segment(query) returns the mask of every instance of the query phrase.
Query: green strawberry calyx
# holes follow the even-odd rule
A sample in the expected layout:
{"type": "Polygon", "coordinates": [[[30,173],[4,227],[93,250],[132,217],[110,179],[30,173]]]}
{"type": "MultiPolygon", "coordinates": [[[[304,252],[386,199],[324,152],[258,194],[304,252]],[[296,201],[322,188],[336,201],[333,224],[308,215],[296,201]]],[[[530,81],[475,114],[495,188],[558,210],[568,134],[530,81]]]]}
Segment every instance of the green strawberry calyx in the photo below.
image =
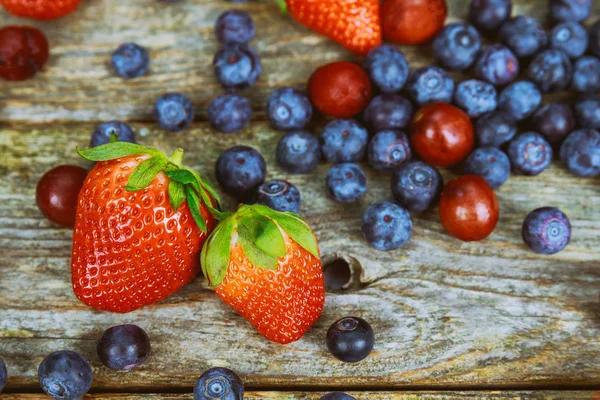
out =
{"type": "Polygon", "coordinates": [[[132,143],[115,141],[111,141],[110,143],[84,150],[76,149],[79,155],[89,161],[107,161],[134,155],[149,155],[150,157],[142,162],[134,169],[129,177],[125,190],[132,192],[138,191],[148,187],[157,175],[162,172],[166,174],[169,179],[168,193],[171,206],[175,213],[186,200],[195,222],[202,232],[207,233],[207,227],[206,222],[201,213],[201,206],[204,205],[216,219],[221,220],[227,218],[228,214],[221,212],[221,201],[217,192],[194,171],[182,165],[183,149],[178,149],[168,158],[163,152],[132,143]]]}
{"type": "Polygon", "coordinates": [[[212,287],[216,287],[220,285],[225,277],[229,266],[232,244],[232,240],[237,240],[249,261],[257,267],[269,270],[276,270],[279,258],[285,256],[287,252],[283,232],[314,256],[319,258],[319,250],[315,234],[305,220],[296,214],[289,212],[279,212],[263,205],[257,204],[253,205],[242,205],[235,213],[230,215],[220,223],[207,240],[201,254],[201,265],[203,273],[212,287]]]}
{"type": "Polygon", "coordinates": [[[287,4],[286,0],[275,0],[279,7],[280,7],[282,14],[286,14],[288,10],[287,8],[287,4]]]}

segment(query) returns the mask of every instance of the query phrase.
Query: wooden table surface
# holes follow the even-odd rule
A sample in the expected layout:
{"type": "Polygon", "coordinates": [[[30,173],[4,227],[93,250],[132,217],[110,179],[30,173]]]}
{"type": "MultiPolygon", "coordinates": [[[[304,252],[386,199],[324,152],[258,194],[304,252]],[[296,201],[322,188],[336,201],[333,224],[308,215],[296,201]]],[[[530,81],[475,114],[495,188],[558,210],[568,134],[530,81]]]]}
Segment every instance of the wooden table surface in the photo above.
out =
{"type": "MultiPolygon", "coordinates": [[[[52,56],[44,70],[31,80],[20,83],[0,82],[0,354],[7,363],[10,377],[4,399],[41,399],[36,373],[39,362],[50,352],[65,348],[80,352],[90,360],[95,374],[91,400],[187,399],[198,376],[208,367],[227,366],[238,372],[246,383],[249,399],[317,399],[320,392],[335,390],[352,391],[357,399],[591,399],[600,382],[600,180],[575,178],[557,163],[537,178],[512,177],[498,192],[502,215],[494,235],[481,243],[462,243],[446,235],[435,210],[414,217],[414,237],[404,249],[388,253],[372,250],[361,237],[360,218],[371,203],[390,198],[389,176],[376,174],[367,166],[369,190],[365,198],[352,206],[341,206],[325,197],[324,178],[329,166],[322,164],[312,176],[287,176],[274,162],[274,150],[279,136],[264,119],[264,100],[276,87],[287,85],[302,87],[316,66],[339,59],[358,60],[339,46],[307,31],[279,12],[273,1],[265,0],[236,5],[250,12],[257,24],[257,37],[252,43],[263,59],[264,71],[258,85],[247,92],[256,114],[251,127],[238,134],[217,134],[206,122],[207,105],[222,90],[214,78],[211,64],[217,45],[213,32],[214,19],[232,4],[222,0],[186,0],[170,5],[151,0],[84,0],[76,14],[52,23],[37,23],[0,14],[2,24],[29,24],[41,28],[50,39],[52,56]],[[58,228],[41,216],[34,202],[35,184],[44,172],[59,164],[70,163],[89,166],[74,153],[77,146],[86,146],[95,124],[110,119],[121,119],[134,126],[140,143],[168,151],[180,146],[187,150],[186,162],[214,180],[214,162],[221,151],[235,144],[248,144],[260,150],[268,162],[268,178],[286,178],[299,187],[304,200],[301,212],[316,230],[326,265],[350,265],[351,277],[345,290],[329,290],[323,317],[300,341],[285,347],[268,342],[235,313],[216,298],[200,277],[163,302],[126,315],[99,312],[82,305],[72,294],[70,279],[71,230],[58,228]],[[120,323],[137,323],[151,335],[153,353],[146,363],[131,372],[117,373],[101,366],[94,349],[102,330],[120,323]],[[553,256],[538,256],[524,246],[520,237],[522,219],[534,208],[547,205],[559,207],[568,214],[573,225],[573,241],[563,252],[553,256]],[[328,353],[324,340],[326,329],[337,318],[352,314],[370,320],[376,332],[376,348],[370,357],[357,365],[339,363],[328,353]],[[151,112],[155,99],[166,91],[181,91],[193,100],[198,115],[191,129],[177,135],[161,131],[153,121],[151,112]],[[109,66],[110,53],[122,42],[135,41],[149,48],[152,68],[147,76],[127,82],[115,76],[109,66]]],[[[547,21],[546,0],[515,1],[515,14],[530,14],[547,21]]],[[[413,67],[432,63],[429,47],[403,48],[413,67]]],[[[451,20],[463,19],[468,8],[467,0],[451,0],[451,20]]],[[[593,22],[600,16],[600,0],[595,0],[593,22]]],[[[442,171],[447,180],[456,173],[442,171]]]]}

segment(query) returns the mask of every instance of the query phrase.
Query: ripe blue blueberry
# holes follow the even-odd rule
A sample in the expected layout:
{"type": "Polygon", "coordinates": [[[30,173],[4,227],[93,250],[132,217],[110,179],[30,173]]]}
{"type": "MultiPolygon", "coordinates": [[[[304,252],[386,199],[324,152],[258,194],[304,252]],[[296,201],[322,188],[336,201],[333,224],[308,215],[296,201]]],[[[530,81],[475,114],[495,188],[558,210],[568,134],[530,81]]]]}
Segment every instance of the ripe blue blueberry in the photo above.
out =
{"type": "Polygon", "coordinates": [[[465,162],[464,170],[465,174],[472,174],[482,176],[493,189],[496,189],[503,185],[509,177],[511,167],[510,162],[506,154],[496,147],[481,147],[473,151],[469,156],[465,162]]]}
{"type": "Polygon", "coordinates": [[[302,129],[310,122],[313,112],[313,108],[307,96],[299,90],[289,87],[284,87],[278,89],[270,95],[267,104],[267,115],[273,126],[277,129],[283,130],[302,129]]]}
{"type": "Polygon", "coordinates": [[[245,98],[241,96],[233,94],[225,94],[214,99],[209,106],[208,111],[208,119],[212,126],[220,132],[229,133],[237,132],[242,129],[250,123],[252,112],[250,102],[245,98]]]}
{"type": "Polygon", "coordinates": [[[499,44],[495,44],[487,46],[483,49],[475,65],[475,74],[478,78],[486,81],[496,86],[503,86],[515,80],[519,73],[519,62],[515,54],[506,46],[499,44]]]}
{"type": "Polygon", "coordinates": [[[191,125],[194,117],[194,108],[189,98],[179,93],[168,93],[159,97],[155,104],[154,113],[158,123],[165,130],[173,132],[177,132],[185,129],[191,125]]]}
{"type": "Polygon", "coordinates": [[[258,79],[262,71],[262,65],[258,54],[249,46],[245,44],[234,44],[232,45],[226,45],[216,53],[213,61],[213,65],[216,78],[225,89],[234,90],[239,90],[246,89],[254,85],[258,79]]]}
{"type": "Polygon", "coordinates": [[[218,368],[212,368],[203,373],[198,380],[194,388],[194,400],[243,400],[244,396],[244,386],[242,381],[237,374],[231,370],[226,368],[216,367],[218,368]]]}
{"type": "Polygon", "coordinates": [[[535,252],[539,254],[551,255],[559,252],[567,246],[571,238],[571,225],[569,220],[565,214],[557,208],[551,207],[543,207],[535,210],[528,214],[523,223],[522,232],[522,236],[525,243],[535,252]]]}
{"type": "Polygon", "coordinates": [[[47,356],[40,364],[38,368],[38,377],[41,387],[46,394],[55,399],[66,399],[73,400],[82,398],[89,390],[91,386],[93,378],[93,373],[87,360],[80,354],[70,351],[57,351],[47,356]]]}
{"type": "Polygon", "coordinates": [[[294,185],[286,181],[280,180],[272,180],[262,184],[257,191],[257,202],[278,211],[298,213],[301,205],[301,198],[300,193],[294,185]]]}
{"type": "Polygon", "coordinates": [[[414,112],[414,108],[410,101],[401,96],[392,94],[385,94],[374,97],[364,111],[363,115],[363,119],[366,125],[371,132],[375,132],[387,129],[401,129],[408,126],[412,118],[414,112]]]}
{"type": "Polygon", "coordinates": [[[592,0],[550,0],[550,11],[552,18],[556,21],[572,21],[579,22],[585,20],[590,15],[592,7],[592,0]]]}
{"type": "Polygon", "coordinates": [[[345,393],[339,392],[333,392],[325,395],[320,398],[319,400],[356,400],[356,398],[345,393]]]}
{"type": "Polygon", "coordinates": [[[130,325],[121,325],[112,327],[105,331],[97,346],[97,352],[100,360],[105,366],[114,370],[129,370],[142,364],[150,354],[150,341],[145,331],[139,326],[128,324],[130,325]]]}
{"type": "Polygon", "coordinates": [[[500,40],[510,48],[516,56],[521,58],[533,56],[540,50],[546,47],[548,43],[548,35],[539,22],[534,18],[526,16],[517,16],[506,21],[502,26],[499,33],[500,40]]]}
{"type": "Polygon", "coordinates": [[[455,94],[455,103],[467,113],[472,118],[478,117],[485,113],[492,111],[497,108],[497,92],[493,85],[489,83],[474,79],[471,80],[463,81],[457,87],[455,94]]]}
{"type": "Polygon", "coordinates": [[[326,125],[321,135],[321,148],[324,158],[328,161],[333,163],[346,162],[358,162],[364,159],[368,143],[368,132],[364,127],[354,120],[337,119],[330,122],[326,125]]]}
{"type": "Polygon", "coordinates": [[[364,69],[367,71],[374,84],[380,88],[381,92],[386,93],[394,93],[400,91],[404,86],[408,78],[409,72],[409,66],[403,53],[393,46],[384,44],[370,51],[367,55],[363,64],[364,69]]]}
{"type": "Polygon", "coordinates": [[[225,192],[239,200],[243,201],[247,201],[253,198],[259,185],[264,182],[266,173],[266,164],[264,158],[258,151],[250,147],[244,146],[234,146],[223,152],[219,157],[216,163],[216,179],[223,188],[225,192]]]}
{"type": "Polygon", "coordinates": [[[149,56],[146,49],[134,43],[124,43],[117,48],[112,54],[111,59],[111,63],[113,68],[118,75],[126,79],[136,78],[146,74],[149,68],[149,56]]]}
{"type": "Polygon", "coordinates": [[[534,130],[544,135],[551,144],[558,144],[571,132],[575,129],[576,123],[575,116],[571,107],[567,104],[563,102],[553,102],[545,105],[538,109],[532,116],[532,126],[534,130]]]}
{"type": "Polygon", "coordinates": [[[527,73],[530,80],[538,86],[543,93],[553,92],[565,89],[571,80],[573,72],[572,64],[566,53],[561,50],[555,49],[547,49],[537,54],[530,63],[527,73]]]}
{"type": "Polygon", "coordinates": [[[279,166],[287,172],[293,174],[306,174],[311,172],[316,169],[322,156],[319,140],[312,133],[302,130],[289,132],[280,139],[276,149],[276,158],[279,166]]]}
{"type": "Polygon", "coordinates": [[[411,150],[407,136],[402,132],[398,130],[383,130],[374,135],[369,144],[368,149],[368,156],[369,162],[373,168],[379,171],[390,172],[394,170],[403,163],[412,157],[411,150]]]}
{"type": "Polygon", "coordinates": [[[454,94],[455,84],[453,80],[444,69],[434,66],[429,66],[417,69],[413,71],[408,81],[406,90],[413,101],[420,106],[437,101],[450,103],[454,94]]]}
{"type": "Polygon", "coordinates": [[[420,212],[429,209],[437,199],[443,187],[443,179],[437,169],[421,161],[410,161],[403,164],[393,173],[391,186],[393,195],[398,202],[409,210],[420,212]]]}
{"type": "Polygon", "coordinates": [[[600,91],[600,59],[593,56],[584,56],[575,61],[574,66],[574,71],[571,86],[572,89],[578,92],[596,92],[600,91]]]}
{"type": "Polygon", "coordinates": [[[510,142],[508,149],[508,153],[511,164],[514,171],[523,175],[534,176],[539,174],[549,167],[553,156],[553,151],[551,146],[545,138],[539,133],[530,131],[522,134],[510,142]]]}
{"type": "Polygon", "coordinates": [[[497,29],[510,17],[512,9],[512,0],[472,0],[469,12],[469,19],[476,27],[482,31],[493,31],[497,29]]]}
{"type": "Polygon", "coordinates": [[[575,103],[574,109],[575,111],[577,121],[581,127],[586,128],[596,129],[596,130],[600,129],[600,96],[593,94],[588,94],[579,98],[575,103]]]}
{"type": "Polygon", "coordinates": [[[597,57],[600,57],[600,19],[594,23],[594,24],[590,26],[588,33],[589,39],[589,49],[591,53],[597,57]]]}
{"type": "Polygon", "coordinates": [[[534,83],[527,81],[519,81],[510,84],[501,91],[499,98],[499,109],[505,112],[516,120],[521,120],[526,118],[533,114],[540,106],[542,99],[542,94],[534,83]]]}
{"type": "Polygon", "coordinates": [[[362,318],[349,316],[341,319],[332,324],[327,332],[326,339],[327,346],[332,355],[344,362],[356,363],[364,359],[371,353],[374,346],[375,339],[373,330],[370,324],[362,318]]]}
{"type": "Polygon", "coordinates": [[[367,185],[366,177],[363,171],[358,165],[351,163],[341,163],[333,166],[328,173],[326,177],[326,184],[329,195],[336,201],[342,203],[351,203],[356,201],[363,196],[366,191],[367,185]]]}
{"type": "Polygon", "coordinates": [[[4,361],[0,356],[0,393],[2,392],[6,384],[8,376],[7,369],[4,361]]]}
{"type": "Polygon", "coordinates": [[[600,175],[600,133],[592,129],[581,129],[571,133],[563,143],[560,149],[560,157],[562,161],[573,174],[583,177],[592,177],[600,175]]]}
{"type": "Polygon", "coordinates": [[[241,44],[248,43],[255,36],[255,26],[253,21],[249,14],[244,11],[232,9],[224,12],[219,17],[216,22],[215,28],[215,32],[218,42],[225,44],[241,44]]]}
{"type": "Polygon", "coordinates": [[[479,146],[488,146],[499,147],[513,139],[513,138],[517,133],[517,123],[514,118],[502,111],[495,111],[481,116],[475,123],[475,132],[479,146]]]}
{"type": "Polygon", "coordinates": [[[477,58],[482,46],[480,35],[474,26],[464,23],[452,23],[445,26],[436,36],[433,42],[433,53],[438,62],[444,67],[453,71],[462,71],[472,66],[477,58]]]}
{"type": "Polygon", "coordinates": [[[565,22],[557,25],[553,28],[550,34],[550,47],[564,51],[569,57],[574,58],[581,57],[585,52],[588,46],[589,40],[587,31],[582,25],[576,22],[565,22]]]}
{"type": "Polygon", "coordinates": [[[116,120],[98,124],[91,135],[90,147],[95,147],[101,145],[108,144],[112,134],[116,135],[119,141],[123,142],[136,143],[135,135],[132,129],[126,124],[116,120]]]}
{"type": "Polygon", "coordinates": [[[362,222],[362,233],[368,243],[374,248],[383,251],[389,251],[401,248],[408,242],[411,236],[413,226],[410,214],[407,210],[395,203],[388,201],[381,201],[369,207],[364,214],[362,222]]]}

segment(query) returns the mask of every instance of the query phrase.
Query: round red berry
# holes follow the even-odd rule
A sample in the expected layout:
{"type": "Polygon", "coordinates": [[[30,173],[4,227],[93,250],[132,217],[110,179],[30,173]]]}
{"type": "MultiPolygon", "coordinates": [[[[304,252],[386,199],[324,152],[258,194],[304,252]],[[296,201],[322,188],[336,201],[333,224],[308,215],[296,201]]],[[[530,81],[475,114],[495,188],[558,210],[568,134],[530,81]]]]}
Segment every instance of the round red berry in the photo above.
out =
{"type": "Polygon", "coordinates": [[[75,222],[78,196],[80,191],[87,176],[88,171],[80,167],[71,165],[62,165],[52,169],[42,176],[37,186],[36,193],[36,201],[41,213],[51,221],[62,226],[73,227],[75,222]]]}
{"type": "Polygon", "coordinates": [[[420,44],[433,38],[438,31],[442,29],[448,12],[445,0],[385,0],[382,5],[381,13],[382,17],[383,34],[385,39],[391,42],[406,45],[420,44]]]}
{"type": "Polygon", "coordinates": [[[74,11],[78,6],[81,0],[0,0],[0,4],[10,13],[17,16],[31,18],[41,20],[50,20],[62,17],[74,11]]]}
{"type": "Polygon", "coordinates": [[[47,61],[49,56],[49,49],[48,42],[44,34],[40,30],[30,27],[8,26],[0,29],[0,77],[12,81],[18,81],[30,78],[38,71],[42,68],[47,61]]]}

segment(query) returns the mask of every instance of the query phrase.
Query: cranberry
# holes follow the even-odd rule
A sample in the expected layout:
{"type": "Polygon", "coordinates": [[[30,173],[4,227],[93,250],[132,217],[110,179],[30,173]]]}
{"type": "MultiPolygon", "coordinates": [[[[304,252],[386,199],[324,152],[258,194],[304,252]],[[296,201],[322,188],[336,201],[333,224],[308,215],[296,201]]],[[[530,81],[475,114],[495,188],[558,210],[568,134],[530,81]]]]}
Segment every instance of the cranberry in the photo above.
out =
{"type": "Polygon", "coordinates": [[[383,31],[384,38],[389,41],[399,44],[407,45],[420,44],[433,38],[438,31],[442,29],[447,15],[447,6],[445,0],[384,0],[381,11],[383,31]]]}
{"type": "Polygon", "coordinates": [[[44,174],[38,183],[36,191],[36,202],[41,212],[51,221],[60,225],[70,227],[74,226],[77,206],[78,195],[89,172],[81,167],[70,165],[62,165],[52,169],[44,174]]]}
{"type": "Polygon", "coordinates": [[[48,42],[45,36],[40,30],[30,27],[8,26],[0,29],[0,77],[12,81],[24,80],[32,77],[38,71],[42,68],[49,58],[49,47],[48,42]]]}

